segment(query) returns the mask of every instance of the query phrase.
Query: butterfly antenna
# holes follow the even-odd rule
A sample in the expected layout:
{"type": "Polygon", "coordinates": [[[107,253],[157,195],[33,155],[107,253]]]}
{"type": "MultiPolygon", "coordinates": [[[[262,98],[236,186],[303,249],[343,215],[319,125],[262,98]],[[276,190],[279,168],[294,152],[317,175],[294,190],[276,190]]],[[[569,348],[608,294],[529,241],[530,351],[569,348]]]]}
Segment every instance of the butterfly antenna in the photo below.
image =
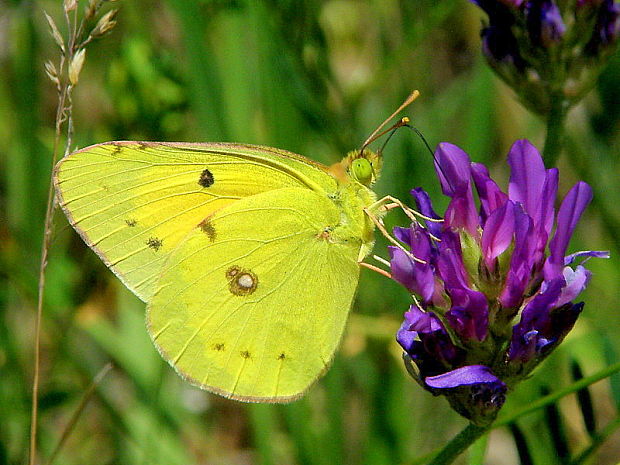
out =
{"type": "Polygon", "coordinates": [[[363,153],[364,150],[368,145],[387,132],[396,128],[402,126],[407,123],[402,123],[402,120],[393,127],[386,131],[382,132],[381,131],[385,126],[391,120],[399,113],[405,108],[415,101],[420,94],[418,90],[414,90],[405,100],[393,114],[392,114],[378,127],[373,132],[366,140],[363,144],[360,149],[360,153],[363,153]]]}
{"type": "Polygon", "coordinates": [[[409,125],[410,120],[408,117],[404,117],[396,123],[391,127],[376,136],[378,138],[387,133],[390,132],[390,133],[381,147],[377,153],[382,154],[385,148],[393,136],[396,132],[396,130],[402,127],[407,127],[412,128],[409,125]]]}
{"type": "Polygon", "coordinates": [[[407,126],[415,132],[423,142],[429,152],[435,161],[436,163],[437,161],[434,152],[431,147],[427,140],[418,128],[407,124],[407,126]]]}
{"type": "Polygon", "coordinates": [[[417,136],[421,139],[434,160],[435,165],[441,173],[443,177],[454,191],[454,187],[445,173],[435,154],[427,140],[418,128],[409,124],[404,124],[403,126],[407,127],[415,132],[417,136]]]}

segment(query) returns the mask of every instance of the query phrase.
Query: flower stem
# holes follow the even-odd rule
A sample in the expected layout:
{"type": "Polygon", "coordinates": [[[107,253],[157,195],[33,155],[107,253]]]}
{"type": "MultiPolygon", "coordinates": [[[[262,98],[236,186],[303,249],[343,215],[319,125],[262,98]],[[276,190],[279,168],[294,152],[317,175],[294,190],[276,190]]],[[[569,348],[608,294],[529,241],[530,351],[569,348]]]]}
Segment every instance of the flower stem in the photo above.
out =
{"type": "Polygon", "coordinates": [[[554,167],[562,149],[564,134],[564,128],[568,107],[563,96],[559,94],[556,94],[551,97],[551,107],[547,116],[547,130],[543,154],[544,161],[547,168],[554,167]]]}
{"type": "Polygon", "coordinates": [[[481,427],[471,423],[450,441],[434,458],[428,465],[447,465],[453,462],[457,457],[490,429],[491,425],[481,427]]]}

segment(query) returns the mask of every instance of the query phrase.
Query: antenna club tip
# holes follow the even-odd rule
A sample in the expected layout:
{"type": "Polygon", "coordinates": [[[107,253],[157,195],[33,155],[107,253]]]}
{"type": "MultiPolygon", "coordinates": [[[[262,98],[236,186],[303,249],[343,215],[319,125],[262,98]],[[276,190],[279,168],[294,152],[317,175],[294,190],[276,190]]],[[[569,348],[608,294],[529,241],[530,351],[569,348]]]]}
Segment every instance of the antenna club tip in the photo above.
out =
{"type": "Polygon", "coordinates": [[[417,90],[413,90],[415,91],[412,91],[409,97],[408,101],[412,102],[420,96],[420,92],[417,90]]]}
{"type": "MultiPolygon", "coordinates": [[[[414,101],[420,94],[419,90],[414,90],[394,113],[389,117],[378,127],[373,132],[366,140],[360,149],[360,153],[363,152],[367,145],[368,145],[379,137],[384,133],[379,134],[382,128],[393,118],[400,112],[414,101]]],[[[407,117],[403,117],[392,129],[396,128],[409,123],[409,119],[407,117]]]]}

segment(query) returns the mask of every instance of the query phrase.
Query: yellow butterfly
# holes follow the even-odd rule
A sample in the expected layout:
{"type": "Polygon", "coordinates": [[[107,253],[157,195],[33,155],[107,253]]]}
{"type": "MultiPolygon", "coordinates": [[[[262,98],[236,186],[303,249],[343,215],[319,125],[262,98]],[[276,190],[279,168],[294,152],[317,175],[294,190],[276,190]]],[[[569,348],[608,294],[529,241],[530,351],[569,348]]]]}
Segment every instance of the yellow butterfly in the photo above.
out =
{"type": "Polygon", "coordinates": [[[359,262],[370,253],[374,242],[374,224],[364,210],[377,202],[370,187],[381,169],[381,156],[365,148],[349,153],[342,161],[328,167],[283,150],[260,146],[220,143],[108,142],[73,152],[57,164],[54,179],[59,204],[81,237],[132,292],[147,303],[147,329],[157,349],[181,376],[193,384],[232,399],[256,402],[286,402],[299,398],[328,367],[341,338],[359,278],[359,262]]]}

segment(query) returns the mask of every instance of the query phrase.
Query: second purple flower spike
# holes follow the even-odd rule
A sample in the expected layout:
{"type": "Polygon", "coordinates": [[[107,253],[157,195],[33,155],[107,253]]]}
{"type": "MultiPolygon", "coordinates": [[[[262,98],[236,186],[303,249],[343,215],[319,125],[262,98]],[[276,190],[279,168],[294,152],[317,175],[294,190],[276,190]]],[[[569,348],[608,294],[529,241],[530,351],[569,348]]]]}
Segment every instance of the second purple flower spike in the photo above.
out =
{"type": "Polygon", "coordinates": [[[620,4],[613,0],[578,0],[574,2],[564,2],[557,0],[470,0],[486,13],[488,20],[481,32],[483,54],[494,71],[513,88],[527,107],[540,115],[547,115],[560,99],[563,110],[567,109],[579,101],[591,87],[594,80],[616,48],[620,34],[620,4]]]}

